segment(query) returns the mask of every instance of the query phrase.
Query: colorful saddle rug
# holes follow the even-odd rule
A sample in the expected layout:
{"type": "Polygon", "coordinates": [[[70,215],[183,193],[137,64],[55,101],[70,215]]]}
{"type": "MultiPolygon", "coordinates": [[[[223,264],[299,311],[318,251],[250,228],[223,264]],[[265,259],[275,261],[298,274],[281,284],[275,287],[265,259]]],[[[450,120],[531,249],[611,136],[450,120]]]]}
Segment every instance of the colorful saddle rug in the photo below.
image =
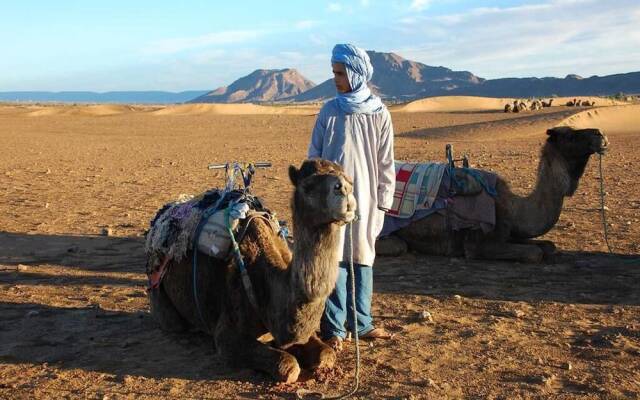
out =
{"type": "Polygon", "coordinates": [[[236,201],[242,197],[242,201],[247,203],[250,209],[270,216],[275,219],[274,215],[263,206],[259,198],[244,194],[239,190],[234,190],[230,192],[215,189],[204,193],[196,197],[187,196],[177,201],[166,204],[158,212],[151,222],[150,228],[146,233],[146,237],[144,249],[147,256],[147,263],[146,272],[148,276],[152,276],[164,268],[169,261],[179,262],[183,260],[189,251],[194,248],[195,235],[201,220],[214,211],[226,209],[232,201],[236,201]]]}
{"type": "Polygon", "coordinates": [[[416,210],[430,209],[435,201],[447,164],[431,163],[419,164],[395,162],[396,178],[396,183],[393,203],[387,214],[394,217],[401,218],[411,218],[416,210]]]}
{"type": "Polygon", "coordinates": [[[495,205],[497,176],[491,172],[467,168],[454,168],[450,169],[448,164],[405,164],[396,165],[397,176],[396,189],[393,209],[386,213],[383,228],[379,237],[388,236],[394,232],[407,226],[413,221],[425,218],[435,213],[445,213],[449,219],[449,224],[452,230],[468,229],[480,229],[485,233],[493,230],[495,226],[495,205]]]}

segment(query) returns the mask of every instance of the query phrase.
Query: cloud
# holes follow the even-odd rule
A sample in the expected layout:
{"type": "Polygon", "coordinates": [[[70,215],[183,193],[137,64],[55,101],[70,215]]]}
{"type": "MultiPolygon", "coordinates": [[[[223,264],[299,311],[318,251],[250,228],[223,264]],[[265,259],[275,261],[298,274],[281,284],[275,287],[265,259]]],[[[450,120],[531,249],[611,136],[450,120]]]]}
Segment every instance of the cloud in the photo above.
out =
{"type": "Polygon", "coordinates": [[[297,29],[301,30],[305,30],[310,29],[319,25],[320,23],[319,21],[311,20],[301,20],[294,23],[293,26],[297,29]]]}
{"type": "Polygon", "coordinates": [[[340,12],[344,9],[343,8],[342,4],[338,3],[329,3],[328,8],[329,11],[332,12],[340,12]]]}
{"type": "Polygon", "coordinates": [[[413,11],[421,11],[425,9],[429,6],[430,2],[430,0],[412,0],[411,5],[410,3],[409,9],[413,11]]]}
{"type": "Polygon", "coordinates": [[[147,54],[155,55],[162,54],[170,54],[177,53],[188,50],[212,46],[225,45],[246,42],[257,38],[265,34],[265,31],[257,30],[230,30],[215,32],[204,35],[192,37],[164,39],[153,43],[143,51],[147,54]]]}
{"type": "Polygon", "coordinates": [[[409,58],[433,65],[444,65],[452,68],[469,70],[481,76],[491,78],[510,76],[534,76],[547,75],[562,76],[572,72],[583,75],[604,74],[640,69],[640,34],[636,34],[640,12],[640,3],[632,0],[622,0],[614,6],[595,0],[551,0],[538,4],[507,7],[479,7],[460,13],[433,16],[415,15],[400,16],[395,27],[398,46],[388,45],[389,49],[409,58]]]}

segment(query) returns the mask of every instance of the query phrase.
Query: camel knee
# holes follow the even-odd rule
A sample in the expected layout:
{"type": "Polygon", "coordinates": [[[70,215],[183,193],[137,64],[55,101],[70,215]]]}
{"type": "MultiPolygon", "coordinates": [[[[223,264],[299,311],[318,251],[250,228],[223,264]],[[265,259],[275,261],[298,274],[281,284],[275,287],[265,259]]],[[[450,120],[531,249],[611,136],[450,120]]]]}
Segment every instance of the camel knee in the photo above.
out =
{"type": "Polygon", "coordinates": [[[406,242],[400,238],[396,236],[387,236],[389,237],[382,238],[376,241],[375,246],[376,255],[381,256],[388,256],[392,257],[399,256],[406,253],[408,250],[408,246],[406,242]]]}
{"type": "Polygon", "coordinates": [[[295,357],[290,354],[285,352],[281,352],[279,360],[277,364],[276,374],[274,374],[274,378],[280,381],[287,383],[291,383],[296,382],[299,376],[301,369],[295,357]]]}
{"type": "Polygon", "coordinates": [[[160,287],[149,290],[148,293],[151,314],[153,318],[160,326],[162,330],[170,332],[180,332],[185,331],[188,327],[186,320],[180,315],[161,285],[160,287]]]}
{"type": "Polygon", "coordinates": [[[336,354],[333,349],[318,338],[314,336],[304,345],[296,345],[286,350],[298,360],[302,368],[313,370],[320,368],[331,368],[335,365],[336,359],[336,354]]]}

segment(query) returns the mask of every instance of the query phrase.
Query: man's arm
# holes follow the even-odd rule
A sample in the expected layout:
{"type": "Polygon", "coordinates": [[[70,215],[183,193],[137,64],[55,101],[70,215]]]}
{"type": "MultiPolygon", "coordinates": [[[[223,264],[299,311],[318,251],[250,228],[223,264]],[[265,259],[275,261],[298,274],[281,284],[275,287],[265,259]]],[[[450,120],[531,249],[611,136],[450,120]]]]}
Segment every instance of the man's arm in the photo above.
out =
{"type": "Polygon", "coordinates": [[[324,115],[322,108],[317,117],[312,133],[311,140],[309,145],[307,157],[310,158],[320,158],[322,155],[322,151],[324,135],[325,132],[324,115]]]}
{"type": "Polygon", "coordinates": [[[392,122],[389,112],[385,110],[385,116],[381,130],[380,142],[378,152],[378,208],[384,211],[389,210],[393,203],[393,195],[395,188],[394,146],[394,135],[392,122]]]}

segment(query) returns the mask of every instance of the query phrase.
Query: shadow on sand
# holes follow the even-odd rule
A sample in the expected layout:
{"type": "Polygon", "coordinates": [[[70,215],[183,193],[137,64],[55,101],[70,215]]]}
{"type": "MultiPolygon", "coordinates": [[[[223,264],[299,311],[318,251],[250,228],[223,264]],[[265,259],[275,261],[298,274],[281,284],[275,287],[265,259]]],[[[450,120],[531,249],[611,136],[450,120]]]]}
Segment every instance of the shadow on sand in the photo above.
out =
{"type": "Polygon", "coordinates": [[[640,293],[637,289],[640,284],[640,257],[617,254],[577,252],[559,252],[552,264],[527,264],[492,261],[481,261],[410,254],[396,258],[377,258],[374,272],[375,292],[439,296],[458,294],[466,297],[493,300],[597,304],[640,305],[640,293]]]}

